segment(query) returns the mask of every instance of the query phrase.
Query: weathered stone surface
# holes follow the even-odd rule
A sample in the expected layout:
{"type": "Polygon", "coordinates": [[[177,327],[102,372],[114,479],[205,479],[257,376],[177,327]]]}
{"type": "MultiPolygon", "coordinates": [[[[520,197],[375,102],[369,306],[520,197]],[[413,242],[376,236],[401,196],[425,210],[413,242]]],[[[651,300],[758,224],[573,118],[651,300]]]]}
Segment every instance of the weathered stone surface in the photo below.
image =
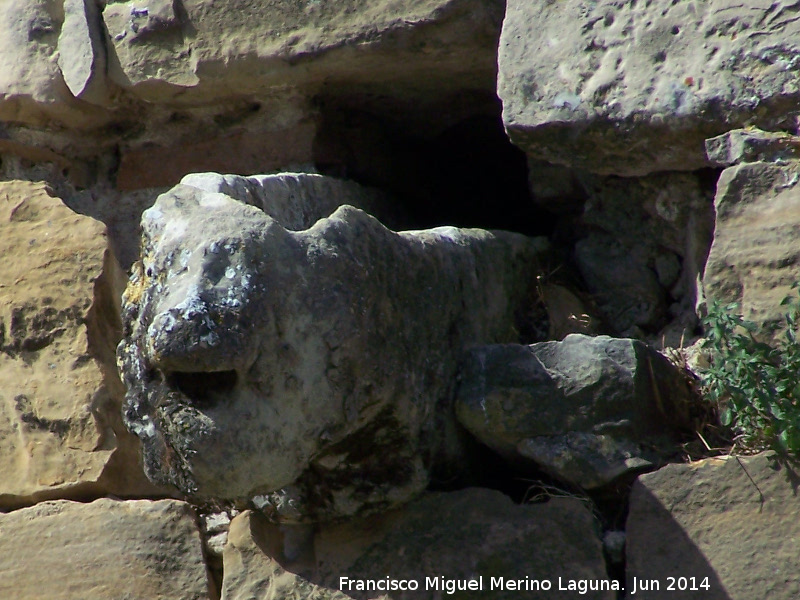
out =
{"type": "Polygon", "coordinates": [[[505,122],[512,140],[532,156],[605,174],[637,176],[657,171],[697,169],[707,165],[703,139],[752,123],[767,130],[794,129],[795,109],[800,94],[798,83],[798,25],[793,2],[764,0],[733,5],[725,0],[703,2],[623,3],[613,0],[588,3],[578,0],[539,3],[509,0],[500,42],[498,92],[503,102],[505,122]]]}
{"type": "Polygon", "coordinates": [[[187,0],[179,4],[166,0],[156,0],[144,6],[137,2],[108,3],[103,12],[113,58],[110,77],[119,85],[148,100],[188,100],[228,96],[234,88],[239,95],[262,93],[276,86],[329,84],[353,86],[359,84],[424,88],[436,80],[435,87],[467,87],[491,80],[496,68],[493,57],[502,17],[503,3],[492,0],[459,0],[451,3],[440,0],[358,0],[350,3],[326,2],[298,3],[292,0],[278,2],[250,1],[245,4],[207,0],[187,0]]]}
{"type": "Polygon", "coordinates": [[[34,163],[49,163],[56,166],[61,169],[66,169],[71,166],[71,161],[66,157],[49,149],[8,139],[0,139],[0,158],[2,158],[3,180],[22,179],[16,174],[8,173],[9,169],[8,163],[13,162],[8,158],[15,157],[15,162],[19,163],[20,159],[34,163]]]}
{"type": "Polygon", "coordinates": [[[665,289],[660,285],[650,257],[646,254],[632,252],[632,248],[616,237],[606,233],[594,233],[575,244],[575,257],[579,270],[591,293],[595,295],[597,304],[605,320],[616,333],[635,338],[643,328],[656,331],[666,323],[667,298],[665,289]]]}
{"type": "Polygon", "coordinates": [[[55,22],[47,7],[48,3],[43,0],[24,4],[24,8],[12,2],[4,2],[0,7],[0,22],[4,33],[0,55],[0,85],[3,101],[0,105],[0,117],[4,120],[43,120],[45,111],[36,108],[28,98],[45,103],[52,103],[57,99],[58,87],[55,82],[58,67],[46,59],[54,53],[59,23],[55,22]],[[29,43],[35,39],[35,46],[29,43]]]}
{"type": "Polygon", "coordinates": [[[46,502],[0,516],[0,596],[20,600],[48,599],[59,600],[107,600],[112,597],[135,600],[198,600],[211,598],[199,535],[191,508],[185,503],[170,500],[154,501],[143,500],[123,502],[101,499],[89,504],[61,501],[46,502]]]}
{"type": "Polygon", "coordinates": [[[797,465],[779,462],[774,455],[762,454],[757,456],[708,459],[697,463],[669,465],[656,472],[641,476],[633,488],[627,525],[627,548],[628,590],[633,585],[632,577],[642,580],[658,579],[661,583],[660,591],[643,592],[640,596],[648,598],[706,598],[710,600],[748,600],[753,598],[794,599],[800,594],[800,576],[797,569],[797,540],[800,536],[800,526],[796,517],[799,501],[796,492],[798,478],[797,465]],[[707,577],[710,589],[695,591],[666,591],[667,577],[692,577],[698,585],[707,577]]]}
{"type": "Polygon", "coordinates": [[[75,97],[88,102],[102,105],[108,103],[108,93],[105,76],[106,72],[105,34],[102,28],[100,11],[95,0],[64,0],[63,6],[64,18],[58,40],[58,64],[67,86],[75,97]]]}
{"type": "Polygon", "coordinates": [[[313,145],[317,129],[313,120],[299,117],[297,121],[287,115],[286,122],[282,119],[252,124],[252,129],[239,126],[230,128],[218,134],[211,133],[198,140],[196,131],[188,133],[181,128],[174,138],[158,143],[147,143],[126,147],[122,153],[116,184],[120,190],[134,190],[156,187],[171,187],[177,184],[183,176],[194,172],[211,171],[246,174],[272,171],[307,165],[313,163],[313,145]]]}
{"type": "Polygon", "coordinates": [[[453,597],[518,598],[573,598],[579,591],[558,591],[559,583],[567,588],[570,581],[599,582],[607,589],[586,591],[581,598],[616,598],[606,574],[596,521],[579,499],[556,498],[544,504],[517,506],[499,492],[474,488],[451,493],[431,493],[397,511],[339,525],[329,526],[304,537],[301,532],[278,528],[256,513],[244,513],[232,522],[230,540],[225,552],[225,578],[223,598],[246,598],[253,590],[279,598],[289,585],[298,591],[298,598],[404,598],[418,600],[448,597],[447,583],[482,580],[483,591],[455,591],[453,597]],[[359,591],[354,584],[342,586],[341,577],[357,580],[410,580],[418,583],[419,591],[359,591]],[[552,585],[551,590],[518,588],[491,589],[491,577],[518,580],[533,586],[533,580],[548,580],[552,585]],[[243,566],[250,567],[245,576],[243,566]]]}
{"type": "Polygon", "coordinates": [[[74,192],[64,191],[64,201],[75,212],[87,215],[105,224],[107,228],[109,244],[124,271],[129,272],[131,265],[139,258],[141,235],[140,222],[143,211],[152,206],[159,195],[169,188],[151,188],[134,191],[122,192],[103,186],[102,187],[74,192]]]}
{"type": "Polygon", "coordinates": [[[70,211],[59,199],[51,196],[43,184],[7,182],[0,184],[0,254],[8,258],[0,263],[0,410],[0,506],[17,506],[47,497],[93,493],[138,494],[158,491],[142,477],[138,459],[138,441],[123,428],[119,414],[123,391],[114,366],[114,348],[121,335],[119,298],[124,285],[124,276],[109,249],[103,224],[70,211]]]}
{"type": "Polygon", "coordinates": [[[238,515],[238,511],[233,510],[231,511],[224,511],[202,514],[200,519],[201,531],[207,552],[211,557],[221,558],[228,538],[228,534],[232,516],[238,515]]]}
{"type": "Polygon", "coordinates": [[[735,164],[757,162],[778,162],[797,158],[800,153],[800,137],[783,132],[767,132],[756,129],[737,129],[716,137],[706,140],[705,144],[707,157],[715,166],[730,166],[735,164]]]}
{"type": "Polygon", "coordinates": [[[688,424],[688,389],[682,376],[665,358],[639,341],[571,334],[561,342],[545,342],[526,346],[513,344],[482,346],[471,351],[462,371],[456,406],[459,421],[482,442],[515,463],[531,462],[563,480],[585,488],[602,486],[623,475],[658,464],[672,449],[669,438],[688,424]]]}
{"type": "Polygon", "coordinates": [[[298,600],[347,600],[352,598],[338,590],[315,584],[281,565],[287,561],[284,552],[284,535],[279,528],[269,523],[264,516],[257,512],[245,511],[232,521],[226,546],[223,553],[224,573],[222,592],[222,600],[248,600],[252,598],[292,598],[298,600]]]}
{"type": "Polygon", "coordinates": [[[590,233],[577,243],[575,249],[576,263],[606,322],[617,334],[632,337],[639,331],[656,333],[669,322],[677,321],[678,337],[682,332],[692,332],[697,322],[695,308],[700,295],[698,288],[711,243],[714,220],[712,200],[695,174],[667,173],[632,179],[583,175],[582,182],[587,197],[581,221],[590,233]]]}
{"type": "MultiPolygon", "coordinates": [[[[318,131],[332,113],[348,122],[353,114],[368,114],[395,127],[402,138],[412,128],[427,141],[459,121],[479,115],[496,117],[496,48],[504,6],[503,0],[356,0],[345,3],[317,0],[307,2],[252,0],[131,1],[61,0],[14,3],[8,0],[0,8],[0,81],[0,160],[14,154],[39,162],[53,160],[56,177],[64,175],[79,189],[100,182],[125,191],[174,186],[188,173],[206,171],[245,174],[307,169],[356,178],[354,161],[329,143],[340,131],[318,131]],[[345,159],[346,170],[327,170],[331,163],[345,159]]],[[[359,178],[375,186],[383,182],[374,177],[359,178]]],[[[413,177],[412,189],[422,177],[413,177]]]]}
{"type": "Polygon", "coordinates": [[[716,225],[713,242],[706,267],[703,282],[707,299],[739,303],[744,317],[757,323],[767,332],[781,326],[784,309],[779,303],[792,292],[790,285],[799,279],[797,267],[800,262],[800,249],[797,243],[797,232],[800,225],[800,161],[792,160],[783,165],[758,162],[733,166],[723,171],[719,179],[715,201],[716,213],[716,225]]]}
{"type": "Polygon", "coordinates": [[[401,209],[391,206],[391,201],[381,192],[350,181],[309,173],[283,173],[272,175],[256,175],[248,177],[210,173],[197,173],[188,175],[181,180],[181,184],[190,186],[212,193],[220,193],[261,209],[288,230],[297,231],[307,229],[320,219],[330,216],[338,207],[347,204],[363,210],[376,217],[392,229],[399,229],[396,223],[403,220],[397,216],[401,209]]]}
{"type": "Polygon", "coordinates": [[[124,298],[125,337],[117,353],[128,392],[125,409],[127,426],[144,441],[145,469],[152,480],[172,484],[196,496],[240,500],[266,494],[278,520],[324,518],[386,508],[409,499],[426,486],[431,465],[457,452],[451,403],[458,357],[468,343],[516,340],[515,315],[529,296],[547,242],[514,234],[449,228],[395,234],[365,213],[347,205],[303,231],[291,232],[260,210],[225,195],[182,185],[163,195],[143,216],[143,260],[136,266],[124,298]]]}
{"type": "MultiPolygon", "coordinates": [[[[47,125],[52,119],[69,123],[71,127],[82,127],[102,124],[107,117],[102,111],[92,110],[75,99],[59,68],[59,51],[64,46],[81,45],[78,41],[80,26],[73,20],[72,13],[66,17],[60,3],[55,3],[44,0],[34,0],[24,3],[7,1],[0,4],[0,30],[4,32],[0,40],[0,121],[23,123],[38,126],[47,125]],[[66,20],[65,38],[59,38],[66,20]]],[[[84,65],[71,62],[66,70],[71,83],[76,81],[75,77],[84,65]]],[[[67,50],[69,58],[78,60],[73,47],[67,50]]]]}

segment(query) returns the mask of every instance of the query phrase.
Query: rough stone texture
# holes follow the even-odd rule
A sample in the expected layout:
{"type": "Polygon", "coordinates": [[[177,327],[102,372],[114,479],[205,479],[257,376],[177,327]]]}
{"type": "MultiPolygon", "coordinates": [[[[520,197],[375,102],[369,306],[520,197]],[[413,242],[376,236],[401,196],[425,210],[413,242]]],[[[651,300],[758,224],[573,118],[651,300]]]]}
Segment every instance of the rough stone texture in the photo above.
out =
{"type": "MultiPolygon", "coordinates": [[[[9,172],[9,167],[13,168],[17,166],[15,163],[19,164],[21,159],[30,163],[36,163],[54,166],[61,169],[66,169],[71,165],[71,161],[66,157],[47,148],[18,142],[10,139],[0,139],[0,157],[2,157],[2,175],[3,180],[24,179],[17,174],[9,172]]],[[[41,176],[39,179],[48,179],[41,176]]]]}
{"type": "Polygon", "coordinates": [[[116,2],[105,5],[102,18],[109,33],[109,78],[122,89],[113,116],[121,132],[118,186],[125,190],[174,185],[188,172],[209,171],[245,174],[304,169],[313,164],[339,159],[320,134],[320,107],[329,103],[394,121],[404,130],[413,118],[423,133],[486,110],[485,97],[495,98],[496,50],[504,6],[502,0],[351,0],[347,2],[281,0],[273,3],[262,0],[191,0],[179,3],[157,0],[153,2],[116,2]]]}
{"type": "Polygon", "coordinates": [[[588,3],[581,0],[535,3],[524,0],[509,0],[500,42],[498,92],[503,102],[505,123],[513,141],[532,156],[601,173],[637,176],[656,171],[697,169],[707,165],[703,139],[752,123],[767,130],[794,130],[797,115],[799,55],[797,9],[793,1],[760,0],[733,5],[726,0],[641,3],[609,0],[588,3]]]}
{"type": "MultiPolygon", "coordinates": [[[[483,591],[456,592],[452,597],[513,598],[573,598],[578,592],[558,592],[558,577],[566,587],[569,580],[606,580],[602,548],[593,516],[578,499],[558,498],[539,505],[516,505],[499,492],[474,488],[457,492],[429,494],[397,511],[322,529],[314,534],[273,526],[256,513],[244,513],[232,522],[230,541],[225,553],[225,580],[223,598],[247,598],[246,591],[256,590],[265,596],[280,597],[288,584],[298,591],[297,598],[374,598],[382,593],[345,590],[347,596],[338,592],[341,576],[357,579],[411,579],[419,582],[419,592],[389,592],[386,598],[417,600],[450,597],[439,580],[439,589],[426,589],[426,577],[465,580],[483,577],[483,591]],[[549,591],[490,590],[490,577],[510,579],[549,579],[554,587],[549,591]],[[245,578],[240,565],[251,566],[245,578]]],[[[603,590],[582,594],[586,598],[616,598],[615,591],[603,590]]]]}
{"type": "Polygon", "coordinates": [[[18,3],[6,1],[0,9],[0,22],[6,34],[0,44],[0,119],[42,127],[51,118],[70,128],[94,128],[110,121],[135,129],[124,113],[141,109],[137,99],[193,106],[283,93],[292,88],[305,88],[305,93],[370,94],[391,88],[394,102],[436,101],[439,94],[491,88],[496,72],[495,52],[503,13],[503,3],[498,0],[355,0],[344,4],[325,0],[310,2],[248,0],[245,4],[215,0],[189,0],[178,3],[167,0],[98,3],[88,0],[44,1],[18,3]],[[123,89],[108,96],[109,83],[123,89]]]}
{"type": "Polygon", "coordinates": [[[769,453],[755,456],[721,459],[708,459],[697,463],[670,465],[654,473],[640,476],[633,489],[627,526],[627,568],[630,588],[632,577],[661,580],[661,590],[642,593],[643,598],[701,598],[709,600],[794,599],[800,594],[800,576],[797,569],[797,541],[800,537],[800,526],[796,517],[799,502],[797,497],[798,465],[782,463],[769,453]],[[698,584],[707,576],[711,588],[707,591],[666,591],[667,576],[680,577],[695,577],[698,584]]]}
{"type": "Polygon", "coordinates": [[[152,206],[159,195],[169,188],[150,188],[136,191],[122,192],[107,186],[100,187],[76,192],[72,189],[59,190],[64,202],[74,211],[91,217],[105,224],[107,228],[109,244],[124,271],[129,272],[131,265],[139,258],[141,235],[140,222],[143,211],[152,206]]]}
{"type": "Polygon", "coordinates": [[[290,0],[271,2],[251,0],[245,3],[205,0],[187,0],[177,5],[168,0],[155,0],[144,7],[134,2],[108,3],[102,15],[110,36],[111,78],[115,83],[150,101],[210,99],[229,95],[234,88],[239,96],[262,93],[275,87],[316,85],[327,79],[331,84],[424,87],[435,79],[437,88],[456,85],[460,88],[490,80],[495,71],[494,50],[502,17],[503,2],[491,0],[355,0],[346,3],[322,1],[303,4],[290,0]]]}
{"type": "Polygon", "coordinates": [[[575,260],[589,290],[610,329],[623,336],[636,337],[641,330],[653,333],[660,331],[667,323],[673,322],[678,337],[693,330],[697,322],[695,307],[702,294],[697,290],[711,244],[714,221],[712,201],[696,175],[669,173],[633,179],[585,176],[581,179],[587,196],[581,221],[589,233],[575,246],[575,260]]]}
{"type": "Polygon", "coordinates": [[[651,468],[674,450],[669,437],[689,425],[688,406],[689,392],[682,375],[662,356],[639,341],[571,334],[561,342],[545,342],[527,346],[507,344],[478,347],[471,351],[462,371],[456,405],[459,421],[482,442],[515,463],[531,462],[563,480],[585,488],[596,488],[637,470],[651,468]]]}
{"type": "Polygon", "coordinates": [[[100,498],[88,505],[67,501],[50,501],[0,516],[0,596],[20,600],[48,599],[57,600],[107,600],[113,598],[136,600],[202,600],[211,598],[199,535],[192,510],[187,504],[173,500],[151,501],[143,500],[123,502],[100,498]]]}
{"type": "Polygon", "coordinates": [[[370,189],[350,181],[308,173],[284,173],[272,175],[258,175],[247,177],[214,173],[194,173],[183,178],[180,183],[213,193],[221,193],[261,209],[288,230],[297,231],[309,228],[320,219],[330,216],[338,207],[347,204],[363,210],[376,217],[391,229],[401,229],[399,225],[404,219],[398,216],[401,212],[400,207],[394,207],[386,195],[375,189],[370,189]]]}
{"type": "Polygon", "coordinates": [[[225,511],[202,514],[200,519],[201,531],[207,553],[212,557],[221,558],[228,538],[228,533],[232,517],[239,513],[234,510],[232,511],[225,511]]]}
{"type": "Polygon", "coordinates": [[[67,86],[75,97],[94,104],[102,105],[108,103],[108,91],[105,78],[106,69],[105,34],[101,27],[100,11],[95,0],[63,0],[64,19],[58,40],[58,64],[67,86]]]}
{"type": "MultiPolygon", "coordinates": [[[[73,127],[84,127],[91,121],[101,125],[105,116],[102,112],[89,110],[74,98],[59,69],[57,58],[61,41],[60,36],[65,17],[60,4],[46,0],[33,0],[21,3],[6,0],[0,4],[0,31],[4,32],[0,40],[0,121],[22,122],[37,126],[45,125],[52,119],[69,122],[73,127]]],[[[76,24],[72,22],[63,42],[74,42],[78,34],[75,30],[76,24]]]]}
{"type": "MultiPolygon", "coordinates": [[[[442,589],[425,591],[425,576],[436,575],[463,580],[483,576],[484,588],[483,597],[500,599],[525,597],[538,599],[575,597],[576,592],[557,592],[559,576],[565,585],[570,580],[607,580],[596,521],[584,504],[576,498],[555,498],[544,504],[517,505],[498,491],[474,488],[451,493],[429,494],[397,514],[363,523],[350,523],[322,532],[314,542],[320,577],[332,586],[342,572],[353,578],[365,578],[388,572],[393,577],[420,580],[420,592],[407,597],[432,600],[444,596],[442,589]],[[548,591],[524,590],[489,590],[491,576],[525,580],[526,575],[529,579],[549,578],[554,588],[548,591]]],[[[587,592],[581,597],[612,599],[616,592],[604,590],[587,592]]],[[[462,592],[466,598],[479,592],[462,592]]]]}
{"type": "Polygon", "coordinates": [[[800,137],[783,132],[767,132],[756,129],[737,129],[716,137],[708,139],[705,143],[708,159],[716,166],[728,167],[735,164],[757,162],[779,162],[797,158],[800,153],[800,137]]]}
{"type": "Polygon", "coordinates": [[[637,337],[642,329],[657,330],[666,323],[667,298],[665,290],[659,283],[652,261],[652,256],[632,252],[632,248],[613,235],[602,233],[594,233],[575,244],[575,259],[580,271],[604,318],[614,332],[631,337],[637,337]]]}
{"type": "MultiPolygon", "coordinates": [[[[0,160],[15,156],[41,163],[52,160],[74,185],[84,188],[100,181],[126,191],[173,186],[188,172],[211,171],[244,174],[313,169],[318,164],[341,159],[319,133],[322,111],[349,119],[351,114],[370,114],[406,133],[410,124],[428,140],[446,128],[474,115],[496,115],[496,49],[504,7],[504,0],[312,0],[308,2],[252,0],[131,1],[61,0],[5,1],[0,12],[0,160]]],[[[352,171],[324,171],[352,177],[352,171]]]]}
{"type": "MultiPolygon", "coordinates": [[[[308,116],[301,114],[305,102],[290,97],[264,104],[254,111],[264,115],[230,116],[243,121],[227,127],[217,127],[204,123],[205,119],[196,115],[184,115],[179,123],[163,123],[164,131],[172,133],[152,135],[155,139],[145,143],[124,143],[115,185],[121,190],[136,190],[155,187],[171,187],[177,184],[183,176],[195,172],[212,171],[244,174],[269,172],[282,169],[298,168],[313,163],[313,150],[317,127],[313,113],[308,116]],[[197,130],[207,132],[198,139],[197,130]],[[194,124],[187,133],[187,122],[194,124]]],[[[154,122],[149,126],[156,128],[162,123],[154,122]]]]}
{"type": "Polygon", "coordinates": [[[125,431],[119,415],[123,391],[114,366],[114,348],[121,335],[119,298],[125,279],[109,249],[103,224],[72,212],[41,183],[0,182],[0,255],[7,258],[0,262],[0,410],[0,506],[17,506],[45,498],[103,493],[128,494],[158,493],[142,476],[138,456],[138,440],[125,431]]]}
{"type": "Polygon", "coordinates": [[[284,557],[283,533],[275,526],[270,524],[263,515],[257,512],[245,511],[234,519],[231,524],[227,543],[223,552],[224,572],[222,591],[222,600],[249,600],[253,598],[291,598],[295,600],[347,600],[351,597],[337,590],[316,584],[283,567],[279,559],[284,557]]]}
{"type": "Polygon", "coordinates": [[[797,231],[800,224],[800,161],[793,160],[781,165],[759,162],[734,166],[723,171],[718,182],[715,204],[716,210],[716,229],[703,280],[707,300],[718,300],[724,303],[739,302],[745,318],[756,322],[767,332],[781,326],[784,309],[780,304],[784,297],[792,293],[791,286],[798,278],[797,266],[800,262],[800,249],[797,243],[797,231]]]}
{"type": "Polygon", "coordinates": [[[128,392],[125,410],[126,425],[143,440],[146,473],[153,481],[176,484],[186,494],[239,501],[272,492],[267,501],[279,520],[321,519],[383,509],[409,499],[427,486],[431,465],[458,454],[456,432],[450,411],[458,357],[466,344],[517,340],[520,325],[514,318],[530,297],[546,242],[516,234],[447,228],[396,234],[362,211],[345,205],[304,231],[291,232],[260,210],[225,195],[182,185],[163,195],[143,216],[143,260],[136,265],[124,298],[125,336],[117,355],[128,392]]]}

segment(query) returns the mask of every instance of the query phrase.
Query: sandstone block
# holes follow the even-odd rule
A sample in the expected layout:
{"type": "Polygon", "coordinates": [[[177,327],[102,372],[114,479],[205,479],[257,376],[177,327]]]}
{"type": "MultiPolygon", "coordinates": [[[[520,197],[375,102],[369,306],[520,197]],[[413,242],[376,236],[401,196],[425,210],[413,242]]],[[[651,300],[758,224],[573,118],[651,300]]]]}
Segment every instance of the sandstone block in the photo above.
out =
{"type": "Polygon", "coordinates": [[[754,598],[786,599],[795,598],[800,594],[800,577],[796,568],[796,546],[800,531],[795,515],[798,509],[796,464],[780,461],[772,453],[748,457],[712,458],[692,464],[674,464],[640,477],[633,488],[627,527],[627,550],[628,590],[632,589],[634,577],[646,583],[653,579],[660,580],[660,589],[641,592],[643,598],[701,598],[712,600],[748,600],[754,598]],[[667,591],[667,577],[692,577],[697,585],[707,579],[709,589],[667,591]]]}
{"type": "Polygon", "coordinates": [[[708,165],[704,152],[704,139],[747,125],[756,125],[766,130],[794,130],[794,108],[800,95],[796,41],[800,26],[795,19],[793,3],[762,0],[733,6],[726,1],[621,4],[612,0],[587,3],[580,0],[534,3],[523,0],[509,0],[500,41],[498,93],[503,102],[504,120],[512,140],[531,156],[600,173],[633,176],[668,170],[695,170],[708,165]]]}
{"type": "Polygon", "coordinates": [[[307,86],[322,83],[345,86],[387,84],[429,89],[435,80],[435,88],[463,89],[491,83],[495,70],[495,51],[502,15],[502,3],[491,0],[459,0],[451,3],[440,0],[359,0],[347,5],[325,2],[298,3],[292,0],[249,2],[245,12],[235,1],[187,0],[178,4],[164,0],[155,0],[144,6],[138,2],[110,2],[103,11],[112,61],[110,76],[117,84],[150,101],[210,99],[229,96],[233,89],[240,95],[263,93],[277,86],[307,86]]]}
{"type": "Polygon", "coordinates": [[[798,278],[797,266],[800,262],[800,250],[797,243],[797,231],[800,224],[800,161],[791,160],[783,164],[757,162],[735,165],[723,171],[719,179],[715,198],[716,222],[714,237],[703,278],[703,283],[707,299],[725,303],[738,302],[745,318],[759,324],[764,331],[772,331],[781,326],[785,308],[780,305],[783,298],[792,293],[791,286],[798,278]]]}
{"type": "Polygon", "coordinates": [[[117,352],[128,393],[125,410],[127,426],[143,440],[146,472],[153,481],[175,484],[188,494],[242,501],[261,495],[281,520],[321,519],[384,509],[413,497],[427,485],[431,465],[449,461],[459,452],[451,404],[459,355],[469,343],[516,340],[515,317],[528,298],[547,242],[515,234],[451,228],[395,233],[362,211],[346,205],[306,229],[292,232],[261,210],[222,194],[182,185],[161,196],[143,216],[143,260],[136,266],[124,298],[124,339],[117,352]]]}
{"type": "Polygon", "coordinates": [[[516,464],[534,465],[569,483],[585,488],[596,488],[607,484],[621,476],[652,467],[672,452],[671,437],[688,425],[688,390],[681,374],[662,356],[639,341],[572,334],[560,342],[544,342],[528,346],[511,344],[483,346],[473,349],[464,364],[456,405],[459,421],[482,442],[516,464]]]}
{"type": "Polygon", "coordinates": [[[284,537],[290,537],[272,524],[260,513],[246,510],[232,521],[226,545],[223,552],[224,573],[222,591],[222,600],[247,600],[260,597],[291,598],[298,600],[352,600],[351,597],[335,589],[317,584],[285,568],[279,561],[283,556],[284,537]]]}
{"type": "Polygon", "coordinates": [[[122,154],[116,184],[120,190],[135,190],[154,187],[171,187],[179,183],[182,177],[190,173],[201,171],[214,171],[244,174],[275,171],[313,162],[313,144],[317,127],[311,120],[293,123],[273,124],[268,130],[257,127],[252,131],[244,130],[240,127],[233,127],[219,134],[197,139],[191,136],[187,140],[171,139],[159,144],[146,144],[125,149],[122,154]]]}
{"type": "Polygon", "coordinates": [[[44,185],[24,182],[0,183],[0,254],[8,258],[0,263],[0,400],[0,506],[17,506],[41,499],[62,495],[109,493],[119,494],[152,493],[157,490],[141,476],[136,439],[126,432],[119,417],[123,391],[114,367],[114,348],[121,335],[119,298],[124,285],[124,276],[109,249],[103,224],[75,213],[50,194],[44,185]]]}
{"type": "Polygon", "coordinates": [[[482,581],[483,591],[454,591],[454,597],[564,599],[578,596],[577,586],[570,591],[558,590],[560,582],[566,589],[571,581],[604,582],[605,590],[586,589],[580,597],[599,599],[615,599],[614,582],[608,580],[594,517],[579,500],[562,498],[536,505],[516,505],[499,492],[474,488],[451,493],[431,493],[394,512],[324,528],[311,534],[271,525],[257,513],[245,513],[234,519],[225,553],[225,578],[222,598],[246,598],[251,589],[280,598],[290,588],[303,600],[313,598],[378,598],[424,600],[447,597],[451,582],[482,581]],[[355,583],[343,586],[340,577],[353,580],[407,580],[419,583],[417,591],[358,591],[355,583]],[[491,577],[507,580],[546,579],[552,584],[551,589],[491,587],[491,577]]]}
{"type": "MultiPolygon", "coordinates": [[[[81,1],[70,4],[65,13],[60,4],[41,0],[27,2],[3,2],[0,6],[0,28],[3,32],[0,42],[0,120],[37,126],[48,125],[52,119],[73,127],[84,127],[101,124],[106,118],[105,114],[92,111],[73,97],[72,87],[81,95],[87,95],[89,90],[80,80],[86,81],[91,69],[85,69],[87,56],[83,52],[89,42],[87,38],[89,22],[79,14],[81,1]],[[59,62],[59,52],[63,48],[65,52],[65,59],[59,62]],[[63,64],[66,71],[67,83],[59,67],[63,64]],[[75,60],[66,62],[67,57],[75,60]]],[[[101,77],[101,73],[93,71],[95,79],[101,77]]]]}
{"type": "Polygon", "coordinates": [[[202,553],[200,537],[192,510],[186,503],[170,500],[155,501],[141,500],[124,502],[101,499],[88,504],[66,501],[49,501],[0,516],[0,596],[20,600],[48,599],[57,600],[105,600],[114,599],[147,600],[206,600],[212,598],[202,553]]]}
{"type": "Polygon", "coordinates": [[[106,70],[107,65],[104,41],[105,34],[102,30],[100,10],[94,0],[64,0],[64,19],[58,39],[58,64],[67,86],[75,97],[88,102],[102,105],[107,103],[106,70]]]}

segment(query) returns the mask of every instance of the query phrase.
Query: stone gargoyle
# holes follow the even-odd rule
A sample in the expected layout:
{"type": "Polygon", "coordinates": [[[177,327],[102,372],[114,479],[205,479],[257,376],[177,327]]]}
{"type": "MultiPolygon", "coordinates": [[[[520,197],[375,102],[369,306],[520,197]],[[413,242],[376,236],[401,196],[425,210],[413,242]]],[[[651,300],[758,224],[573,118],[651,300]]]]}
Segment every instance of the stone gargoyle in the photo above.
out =
{"type": "MultiPolygon", "coordinates": [[[[239,178],[239,186],[224,185],[220,175],[181,184],[161,196],[142,217],[143,247],[123,299],[124,337],[118,348],[118,361],[127,391],[124,409],[125,425],[142,440],[145,472],[155,483],[172,484],[194,499],[244,503],[256,497],[275,521],[292,522],[335,519],[386,509],[409,500],[428,486],[435,465],[459,458],[453,403],[458,362],[466,346],[519,340],[515,325],[528,305],[547,241],[510,233],[448,227],[396,233],[359,208],[343,204],[328,216],[305,209],[302,229],[288,230],[281,222],[281,209],[270,203],[269,187],[278,185],[285,201],[287,177],[295,192],[314,183],[317,195],[350,189],[321,176],[278,175],[271,179],[239,178]],[[234,198],[237,189],[248,191],[243,198],[234,198]]],[[[305,193],[301,200],[313,207],[315,194],[305,193]]]]}

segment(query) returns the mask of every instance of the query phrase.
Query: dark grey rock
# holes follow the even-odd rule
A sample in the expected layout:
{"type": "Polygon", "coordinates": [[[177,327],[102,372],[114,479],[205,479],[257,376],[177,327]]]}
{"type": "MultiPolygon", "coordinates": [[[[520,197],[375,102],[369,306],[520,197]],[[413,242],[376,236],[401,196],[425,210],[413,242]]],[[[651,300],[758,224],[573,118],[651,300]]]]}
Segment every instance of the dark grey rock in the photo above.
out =
{"type": "Polygon", "coordinates": [[[674,451],[674,436],[689,425],[688,407],[689,391],[682,374],[664,357],[637,340],[571,334],[560,342],[544,342],[528,346],[508,344],[477,347],[470,352],[462,371],[456,406],[459,421],[482,442],[514,463],[534,465],[569,483],[586,488],[603,486],[626,474],[653,467],[674,451]]]}
{"type": "Polygon", "coordinates": [[[659,283],[656,272],[648,263],[648,256],[634,252],[632,248],[609,234],[593,234],[575,244],[575,256],[578,267],[605,320],[617,333],[630,335],[640,327],[656,329],[664,325],[667,304],[665,290],[659,283]]]}
{"type": "Polygon", "coordinates": [[[696,323],[696,307],[703,294],[698,288],[711,243],[714,224],[713,199],[697,174],[665,173],[630,179],[584,175],[581,179],[587,196],[580,222],[590,233],[575,246],[575,260],[591,294],[611,330],[619,335],[630,337],[638,328],[650,333],[657,333],[671,320],[680,321],[683,327],[677,334],[690,337],[696,323]]]}

